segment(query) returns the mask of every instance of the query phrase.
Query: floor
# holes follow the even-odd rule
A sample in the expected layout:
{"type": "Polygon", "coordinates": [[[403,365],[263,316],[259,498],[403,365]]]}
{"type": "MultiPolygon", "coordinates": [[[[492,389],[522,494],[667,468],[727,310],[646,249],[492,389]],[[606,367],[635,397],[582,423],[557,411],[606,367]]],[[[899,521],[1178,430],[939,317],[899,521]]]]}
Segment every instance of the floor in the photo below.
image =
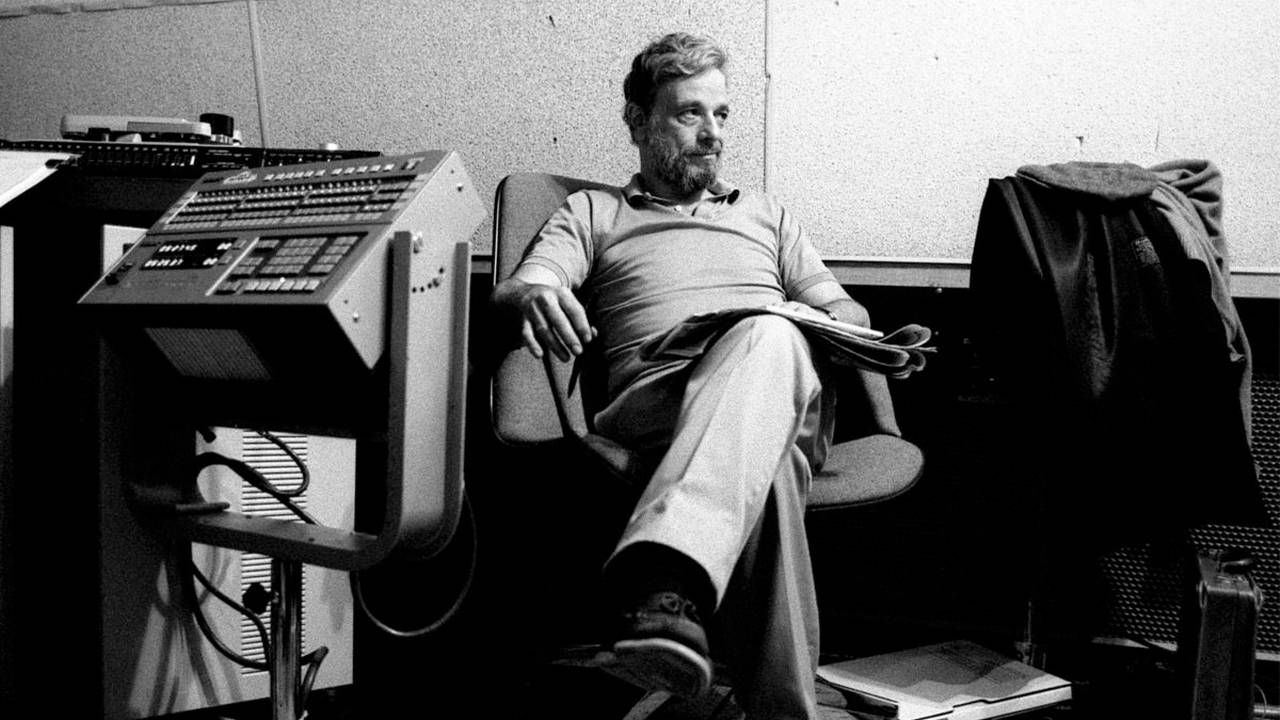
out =
{"type": "MultiPolygon", "coordinates": [[[[445,708],[426,687],[405,710],[407,715],[424,718],[485,717],[552,717],[562,720],[624,719],[629,709],[643,698],[643,693],[597,670],[574,665],[549,665],[519,678],[494,677],[490,691],[478,693],[466,708],[445,708]]],[[[1020,720],[1112,720],[1175,716],[1172,667],[1144,652],[1116,652],[1103,649],[1088,660],[1090,679],[1075,683],[1073,702],[1019,716],[1020,720]]],[[[698,702],[670,699],[649,716],[653,720],[740,720],[742,715],[731,693],[719,687],[698,702]]],[[[369,716],[353,686],[314,691],[308,704],[306,720],[363,720],[369,716]]],[[[271,720],[269,703],[262,701],[170,716],[171,720],[271,720]]],[[[846,710],[841,693],[819,685],[822,720],[845,720],[855,716],[846,710]]]]}

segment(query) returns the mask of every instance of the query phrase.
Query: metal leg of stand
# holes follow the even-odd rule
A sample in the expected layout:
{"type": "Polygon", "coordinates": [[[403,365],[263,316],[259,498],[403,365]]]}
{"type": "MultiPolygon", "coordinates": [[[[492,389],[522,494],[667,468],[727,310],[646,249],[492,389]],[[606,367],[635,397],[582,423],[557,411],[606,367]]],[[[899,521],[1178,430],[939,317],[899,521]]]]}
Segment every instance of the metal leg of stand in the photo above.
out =
{"type": "Polygon", "coordinates": [[[273,720],[298,720],[297,693],[299,678],[301,627],[302,572],[301,563],[272,558],[272,586],[274,597],[271,620],[270,694],[273,711],[273,720]]]}

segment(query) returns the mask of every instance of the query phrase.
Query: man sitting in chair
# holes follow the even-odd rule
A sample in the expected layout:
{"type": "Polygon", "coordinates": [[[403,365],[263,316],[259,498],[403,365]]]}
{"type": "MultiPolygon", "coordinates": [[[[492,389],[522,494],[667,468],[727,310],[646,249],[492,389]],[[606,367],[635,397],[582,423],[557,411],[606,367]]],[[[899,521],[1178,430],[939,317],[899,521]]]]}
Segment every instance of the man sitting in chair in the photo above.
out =
{"type": "MultiPolygon", "coordinates": [[[[750,719],[817,718],[814,678],[818,657],[818,616],[803,519],[806,494],[831,442],[833,401],[803,335],[790,320],[772,315],[751,316],[736,323],[696,357],[643,359],[637,347],[695,314],[731,308],[787,303],[794,309],[865,326],[870,318],[828,271],[794,217],[770,196],[733,187],[718,177],[729,110],[724,52],[707,38],[675,32],[656,41],[636,56],[624,84],[626,124],[639,151],[640,171],[622,189],[574,192],[548,221],[513,275],[494,288],[493,303],[521,315],[524,345],[538,358],[548,351],[565,362],[596,341],[607,366],[607,404],[595,415],[596,431],[634,449],[660,451],[660,460],[604,569],[606,584],[619,606],[614,671],[645,687],[696,697],[711,685],[710,648],[728,664],[739,702],[750,719]]],[[[869,408],[881,432],[899,435],[884,376],[864,372],[869,408]]]]}

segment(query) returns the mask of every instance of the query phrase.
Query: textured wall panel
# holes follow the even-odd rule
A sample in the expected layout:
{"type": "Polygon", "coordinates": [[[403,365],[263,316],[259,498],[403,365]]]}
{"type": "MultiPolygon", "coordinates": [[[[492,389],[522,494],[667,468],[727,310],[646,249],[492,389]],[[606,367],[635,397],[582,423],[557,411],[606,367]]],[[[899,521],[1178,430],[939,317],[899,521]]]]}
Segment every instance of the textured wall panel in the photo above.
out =
{"type": "MultiPolygon", "coordinates": [[[[985,179],[1010,174],[1021,164],[1082,159],[1150,163],[1174,157],[1213,158],[1226,174],[1226,215],[1233,266],[1280,266],[1280,196],[1271,190],[1280,183],[1280,111],[1280,9],[1266,0],[1236,0],[1230,3],[1072,3],[954,0],[939,3],[783,0],[760,1],[602,3],[574,0],[471,3],[461,1],[352,3],[341,0],[274,0],[260,3],[267,140],[270,145],[312,147],[326,142],[396,152],[435,146],[459,149],[484,193],[509,171],[539,169],[621,182],[636,165],[619,118],[621,79],[629,59],[647,38],[678,27],[715,34],[733,53],[734,110],[726,175],[743,185],[770,185],[803,220],[828,256],[861,255],[968,258],[985,179]],[[766,173],[765,45],[771,72],[766,173]]],[[[10,18],[0,23],[0,138],[51,137],[64,113],[173,115],[191,118],[209,110],[234,115],[250,144],[260,144],[247,11],[239,2],[10,18]]],[[[488,252],[488,224],[477,234],[477,250],[488,252]]]]}
{"type": "MultiPolygon", "coordinates": [[[[672,30],[702,31],[717,38],[730,51],[734,108],[725,175],[743,186],[760,187],[764,177],[764,3],[727,0],[604,4],[581,0],[478,3],[461,1],[352,3],[346,0],[276,0],[258,3],[267,145],[278,147],[315,147],[325,143],[395,153],[427,148],[457,149],[486,198],[509,171],[541,170],[624,183],[638,164],[621,119],[621,83],[633,55],[651,38],[672,30]]],[[[0,138],[56,137],[64,113],[157,115],[195,118],[203,111],[234,115],[248,145],[260,145],[249,22],[244,3],[29,16],[0,21],[0,138]]],[[[477,232],[476,251],[489,252],[488,223],[477,232]]]]}
{"type": "MultiPolygon", "coordinates": [[[[346,147],[400,152],[439,147],[457,149],[485,198],[490,198],[499,180],[509,172],[538,170],[623,184],[637,168],[637,157],[621,119],[621,84],[633,56],[652,38],[675,29],[712,34],[730,52],[733,111],[725,176],[742,185],[760,187],[763,174],[763,3],[738,1],[599,3],[588,0],[477,3],[463,1],[354,3],[343,0],[283,0],[258,5],[263,27],[269,141],[275,145],[309,146],[331,141],[346,147]]],[[[488,252],[490,227],[487,222],[477,234],[476,248],[488,252]]]]}
{"type": "Polygon", "coordinates": [[[58,137],[61,117],[65,114],[123,114],[180,117],[195,121],[202,112],[218,112],[234,116],[250,135],[256,134],[256,110],[245,4],[244,3],[155,7],[117,11],[29,16],[0,20],[0,138],[13,139],[58,137]]]}
{"type": "Polygon", "coordinates": [[[769,53],[772,81],[769,159],[773,189],[806,219],[818,245],[828,254],[969,258],[986,179],[1011,174],[1022,164],[1078,160],[1129,161],[1145,165],[1176,157],[1213,159],[1224,171],[1227,227],[1234,265],[1280,265],[1280,196],[1274,189],[1280,181],[1280,104],[1280,7],[1269,0],[1236,0],[1227,3],[1089,1],[1058,3],[1017,0],[948,0],[944,2],[881,2],[874,0],[773,0],[769,53]]]}

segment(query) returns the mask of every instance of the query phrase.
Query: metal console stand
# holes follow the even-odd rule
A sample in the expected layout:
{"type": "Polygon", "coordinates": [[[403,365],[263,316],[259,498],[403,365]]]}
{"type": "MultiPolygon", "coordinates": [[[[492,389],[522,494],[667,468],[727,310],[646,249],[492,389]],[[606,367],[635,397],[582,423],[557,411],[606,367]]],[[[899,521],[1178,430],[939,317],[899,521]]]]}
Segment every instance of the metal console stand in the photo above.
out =
{"type": "Polygon", "coordinates": [[[356,573],[384,562],[394,550],[425,559],[445,548],[458,525],[462,509],[471,236],[486,213],[455,152],[430,151],[363,166],[356,160],[280,173],[210,173],[199,181],[204,188],[177,205],[78,302],[121,357],[106,352],[100,406],[103,434],[98,473],[103,484],[117,489],[147,529],[165,538],[271,557],[272,587],[268,668],[273,719],[296,720],[305,710],[300,681],[303,564],[356,573]],[[244,465],[210,452],[192,458],[191,426],[259,427],[356,439],[355,506],[367,509],[352,526],[279,519],[235,510],[206,498],[195,476],[209,464],[244,465]],[[349,181],[329,179],[340,170],[388,185],[385,213],[355,222],[300,214],[297,232],[274,227],[263,234],[299,235],[308,224],[341,250],[321,285],[289,294],[224,286],[225,263],[249,256],[274,258],[281,247],[258,235],[257,217],[244,217],[208,239],[202,227],[167,227],[200,193],[313,192],[349,181]],[[160,250],[188,252],[188,247],[223,253],[213,266],[181,269],[145,265],[160,250]]]}
{"type": "Polygon", "coordinates": [[[272,558],[271,569],[273,598],[271,619],[270,696],[273,720],[298,720],[298,694],[300,675],[302,579],[302,566],[300,562],[272,558]]]}

